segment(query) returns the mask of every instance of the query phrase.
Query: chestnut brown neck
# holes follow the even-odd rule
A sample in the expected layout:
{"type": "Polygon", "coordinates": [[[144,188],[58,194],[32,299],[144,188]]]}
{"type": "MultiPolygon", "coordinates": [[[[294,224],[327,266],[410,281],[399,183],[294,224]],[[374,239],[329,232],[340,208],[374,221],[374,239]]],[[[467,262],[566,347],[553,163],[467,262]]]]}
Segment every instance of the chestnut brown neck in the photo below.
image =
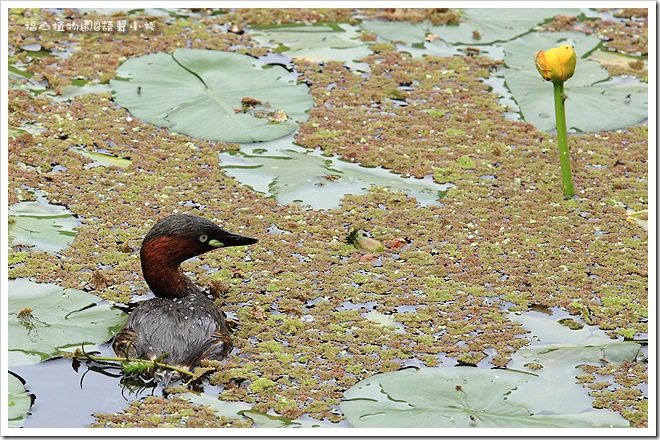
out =
{"type": "Polygon", "coordinates": [[[142,270],[145,280],[156,297],[173,298],[181,298],[194,293],[201,293],[200,289],[184,274],[180,268],[181,263],[197,254],[188,239],[174,236],[161,236],[143,243],[140,254],[142,270]]]}

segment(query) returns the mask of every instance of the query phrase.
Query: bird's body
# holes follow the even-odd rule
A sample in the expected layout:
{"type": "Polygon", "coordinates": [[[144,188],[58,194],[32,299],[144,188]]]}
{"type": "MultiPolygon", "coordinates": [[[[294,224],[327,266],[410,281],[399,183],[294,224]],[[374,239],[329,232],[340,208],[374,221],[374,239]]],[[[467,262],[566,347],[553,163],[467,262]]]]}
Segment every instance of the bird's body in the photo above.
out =
{"type": "Polygon", "coordinates": [[[258,240],[229,233],[206,219],[184,214],[178,214],[166,218],[158,222],[145,237],[141,250],[141,263],[145,280],[156,297],[139,304],[131,314],[126,324],[114,338],[113,349],[118,356],[153,360],[160,358],[161,362],[187,369],[197,366],[202,359],[220,360],[232,350],[230,332],[225,320],[225,315],[181,270],[179,266],[183,261],[216,248],[252,244],[258,240]]]}
{"type": "Polygon", "coordinates": [[[186,368],[197,366],[202,359],[220,359],[226,357],[233,345],[229,336],[230,332],[225,320],[224,314],[208,297],[200,293],[194,293],[182,298],[155,298],[141,303],[132,313],[125,327],[117,336],[115,348],[118,354],[130,357],[154,360],[166,353],[168,355],[162,361],[186,368]],[[126,341],[126,345],[118,341],[126,341]]]}

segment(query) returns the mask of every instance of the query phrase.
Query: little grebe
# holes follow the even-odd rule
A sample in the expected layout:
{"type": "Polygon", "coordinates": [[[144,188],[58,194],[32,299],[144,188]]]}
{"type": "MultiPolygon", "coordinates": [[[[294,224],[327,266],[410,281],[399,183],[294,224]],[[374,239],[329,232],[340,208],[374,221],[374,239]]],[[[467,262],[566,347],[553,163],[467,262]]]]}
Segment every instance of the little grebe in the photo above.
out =
{"type": "Polygon", "coordinates": [[[245,245],[256,243],[256,239],[229,233],[210,221],[193,215],[177,214],[165,218],[157,222],[144,238],[140,252],[141,264],[144,278],[156,298],[141,302],[131,314],[126,324],[114,338],[113,349],[118,356],[153,360],[164,355],[162,362],[190,370],[199,364],[202,359],[218,360],[224,358],[233,347],[224,314],[179,268],[183,261],[211,250],[223,247],[245,245]]]}

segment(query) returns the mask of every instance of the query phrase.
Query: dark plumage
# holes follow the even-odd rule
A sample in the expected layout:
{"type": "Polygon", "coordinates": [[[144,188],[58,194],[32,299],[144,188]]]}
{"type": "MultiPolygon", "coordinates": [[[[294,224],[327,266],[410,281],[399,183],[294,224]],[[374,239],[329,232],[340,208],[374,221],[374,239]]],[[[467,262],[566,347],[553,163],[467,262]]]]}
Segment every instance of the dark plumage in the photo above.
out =
{"type": "Polygon", "coordinates": [[[166,354],[162,362],[189,369],[197,366],[202,359],[222,359],[232,350],[232,344],[224,313],[182,272],[179,266],[185,260],[220,247],[246,245],[256,243],[256,239],[229,233],[210,221],[199,217],[185,214],[177,214],[165,218],[156,223],[144,238],[140,254],[143,273],[147,283],[156,297],[139,304],[131,314],[127,323],[114,338],[113,349],[118,356],[148,359],[155,359],[166,354]]]}

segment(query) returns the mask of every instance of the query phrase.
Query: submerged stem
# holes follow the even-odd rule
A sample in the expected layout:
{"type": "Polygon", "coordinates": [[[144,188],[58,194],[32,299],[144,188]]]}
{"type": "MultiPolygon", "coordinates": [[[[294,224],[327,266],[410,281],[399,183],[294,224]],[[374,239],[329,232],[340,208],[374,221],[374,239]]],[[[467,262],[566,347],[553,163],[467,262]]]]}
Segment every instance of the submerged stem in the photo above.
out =
{"type": "Polygon", "coordinates": [[[562,180],[562,186],[565,198],[573,198],[574,192],[570,162],[570,158],[567,139],[567,133],[564,101],[565,97],[564,92],[564,81],[557,81],[553,83],[556,121],[558,144],[560,156],[560,160],[562,180]]]}
{"type": "Polygon", "coordinates": [[[196,375],[188,370],[172,365],[166,364],[153,360],[140,359],[124,357],[111,357],[90,355],[86,353],[73,353],[68,356],[77,359],[82,359],[86,360],[99,361],[127,363],[136,363],[145,364],[157,368],[172,370],[184,375],[193,376],[196,375]]]}

